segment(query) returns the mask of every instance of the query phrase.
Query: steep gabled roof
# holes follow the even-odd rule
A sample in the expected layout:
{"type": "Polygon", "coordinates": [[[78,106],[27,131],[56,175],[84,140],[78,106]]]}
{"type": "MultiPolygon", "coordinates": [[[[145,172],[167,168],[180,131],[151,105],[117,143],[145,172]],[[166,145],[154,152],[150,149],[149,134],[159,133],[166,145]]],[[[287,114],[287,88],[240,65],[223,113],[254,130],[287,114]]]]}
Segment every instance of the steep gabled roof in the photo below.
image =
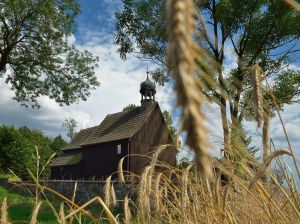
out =
{"type": "Polygon", "coordinates": [[[142,126],[150,113],[154,108],[157,104],[155,103],[150,107],[144,110],[140,107],[134,109],[127,112],[121,112],[107,115],[100,125],[86,129],[80,131],[76,136],[71,143],[64,148],[64,150],[73,149],[79,148],[85,145],[97,144],[107,142],[131,138],[142,126]]]}
{"type": "Polygon", "coordinates": [[[82,129],[79,133],[77,133],[73,140],[72,140],[70,144],[66,145],[64,148],[64,150],[72,149],[81,148],[81,143],[87,139],[94,131],[98,126],[94,126],[86,129],[82,129]]]}

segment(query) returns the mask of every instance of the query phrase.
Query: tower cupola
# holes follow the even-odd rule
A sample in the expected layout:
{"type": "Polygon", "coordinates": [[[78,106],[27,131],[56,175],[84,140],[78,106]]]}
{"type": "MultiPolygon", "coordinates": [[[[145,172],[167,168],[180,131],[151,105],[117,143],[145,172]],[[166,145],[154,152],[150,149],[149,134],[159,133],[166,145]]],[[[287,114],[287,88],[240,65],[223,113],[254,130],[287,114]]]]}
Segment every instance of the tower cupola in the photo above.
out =
{"type": "Polygon", "coordinates": [[[141,101],[147,100],[148,101],[150,100],[155,101],[156,88],[155,83],[150,80],[148,76],[148,70],[147,72],[147,76],[146,80],[141,83],[140,85],[141,101]]]}
{"type": "Polygon", "coordinates": [[[146,109],[146,110],[151,107],[150,106],[156,103],[155,99],[156,89],[155,83],[150,80],[148,74],[149,73],[147,70],[147,76],[146,80],[141,83],[140,85],[141,103],[142,109],[146,109]]]}

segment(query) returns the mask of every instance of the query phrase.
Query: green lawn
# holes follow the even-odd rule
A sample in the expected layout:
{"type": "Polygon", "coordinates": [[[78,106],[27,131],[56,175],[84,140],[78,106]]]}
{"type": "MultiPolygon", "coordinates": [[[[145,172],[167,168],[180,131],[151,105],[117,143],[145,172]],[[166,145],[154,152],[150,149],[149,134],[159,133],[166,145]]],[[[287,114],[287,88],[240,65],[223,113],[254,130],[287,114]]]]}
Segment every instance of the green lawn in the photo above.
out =
{"type": "MultiPolygon", "coordinates": [[[[10,219],[13,223],[29,223],[30,219],[35,206],[35,202],[34,198],[22,196],[18,194],[9,192],[5,188],[0,187],[0,204],[6,196],[8,204],[8,212],[10,219]]],[[[49,205],[48,201],[43,201],[40,211],[38,215],[38,223],[43,224],[52,224],[57,223],[54,213],[49,205]]],[[[96,206],[90,210],[94,217],[100,217],[102,209],[96,206]]],[[[82,217],[83,223],[91,223],[91,219],[86,217],[82,217]]],[[[56,211],[59,212],[59,202],[54,202],[53,205],[56,211]]],[[[78,223],[75,219],[73,223],[78,223]]],[[[66,207],[65,211],[68,211],[68,208],[66,207]]],[[[107,222],[102,222],[105,223],[107,222]]]]}

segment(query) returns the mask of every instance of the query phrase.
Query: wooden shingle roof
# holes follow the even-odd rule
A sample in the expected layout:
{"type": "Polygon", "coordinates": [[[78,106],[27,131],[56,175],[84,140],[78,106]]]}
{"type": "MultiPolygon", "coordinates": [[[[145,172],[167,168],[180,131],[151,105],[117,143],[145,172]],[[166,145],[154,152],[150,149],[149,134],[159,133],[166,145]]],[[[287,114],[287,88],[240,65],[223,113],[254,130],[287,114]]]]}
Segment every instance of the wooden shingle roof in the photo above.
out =
{"type": "Polygon", "coordinates": [[[151,107],[146,110],[144,110],[140,107],[134,109],[127,112],[121,112],[107,115],[100,125],[86,129],[81,130],[76,136],[71,143],[64,148],[64,150],[73,149],[79,148],[85,145],[88,145],[102,143],[131,138],[142,126],[147,117],[157,104],[153,104],[151,107]]]}
{"type": "Polygon", "coordinates": [[[53,161],[51,165],[52,167],[59,166],[64,166],[75,165],[79,163],[82,159],[82,152],[66,152],[68,153],[64,153],[53,161]]]}
{"type": "Polygon", "coordinates": [[[81,148],[81,143],[87,139],[93,132],[97,127],[96,125],[95,127],[91,127],[86,129],[82,129],[79,133],[77,133],[73,140],[72,140],[70,144],[66,145],[64,148],[64,150],[73,149],[81,148]]]}

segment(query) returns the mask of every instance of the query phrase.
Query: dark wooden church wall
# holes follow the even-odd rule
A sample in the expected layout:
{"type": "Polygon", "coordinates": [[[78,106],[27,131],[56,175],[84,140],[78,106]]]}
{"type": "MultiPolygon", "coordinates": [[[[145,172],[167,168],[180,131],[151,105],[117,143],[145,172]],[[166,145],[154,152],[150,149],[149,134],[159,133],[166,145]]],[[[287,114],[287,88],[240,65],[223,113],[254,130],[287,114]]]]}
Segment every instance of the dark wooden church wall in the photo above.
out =
{"type": "MultiPolygon", "coordinates": [[[[74,165],[67,166],[63,166],[51,167],[51,179],[61,180],[66,179],[72,179],[74,180],[82,178],[83,172],[83,163],[81,160],[78,164],[74,165]]],[[[68,152],[79,152],[83,149],[74,149],[72,150],[68,150],[68,152]]]]}
{"type": "MultiPolygon", "coordinates": [[[[130,154],[138,154],[151,156],[156,147],[157,146],[172,143],[169,137],[168,130],[163,118],[163,116],[158,106],[156,106],[153,111],[147,119],[142,127],[133,137],[130,141],[130,154]]],[[[143,169],[149,162],[149,158],[148,160],[147,157],[139,156],[130,156],[130,168],[132,172],[139,174],[143,169]]],[[[172,150],[168,148],[160,155],[159,160],[167,162],[175,166],[175,161],[176,151],[172,150]]]]}
{"type": "MultiPolygon", "coordinates": [[[[83,147],[83,153],[84,151],[83,160],[83,175],[85,179],[104,179],[114,173],[113,178],[117,178],[117,171],[119,160],[123,157],[128,154],[128,139],[122,140],[110,142],[99,144],[91,145],[83,147]],[[121,143],[121,155],[117,154],[117,145],[121,143]]],[[[123,168],[127,167],[127,158],[124,159],[123,168]]]]}
{"type": "Polygon", "coordinates": [[[51,172],[51,179],[62,180],[73,180],[82,179],[82,165],[80,162],[79,164],[68,166],[66,166],[52,167],[51,172]]]}

